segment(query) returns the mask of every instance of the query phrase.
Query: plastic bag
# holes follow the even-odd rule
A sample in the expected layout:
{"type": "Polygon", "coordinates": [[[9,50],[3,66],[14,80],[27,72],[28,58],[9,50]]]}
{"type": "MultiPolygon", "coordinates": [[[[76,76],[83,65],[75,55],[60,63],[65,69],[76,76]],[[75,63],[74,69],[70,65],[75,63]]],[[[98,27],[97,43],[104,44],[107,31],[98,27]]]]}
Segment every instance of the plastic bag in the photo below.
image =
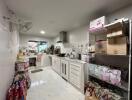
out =
{"type": "Polygon", "coordinates": [[[109,68],[105,67],[102,69],[101,78],[102,80],[107,81],[109,82],[110,80],[110,72],[109,68]]]}
{"type": "Polygon", "coordinates": [[[119,70],[111,70],[110,73],[110,82],[113,84],[117,85],[121,85],[121,71],[119,70]]]}
{"type": "Polygon", "coordinates": [[[95,70],[97,66],[98,65],[93,64],[89,64],[88,66],[89,72],[89,74],[94,75],[95,75],[95,70]]]}
{"type": "Polygon", "coordinates": [[[97,66],[95,69],[95,76],[99,78],[101,78],[101,74],[102,72],[104,67],[102,66],[97,66]]]}

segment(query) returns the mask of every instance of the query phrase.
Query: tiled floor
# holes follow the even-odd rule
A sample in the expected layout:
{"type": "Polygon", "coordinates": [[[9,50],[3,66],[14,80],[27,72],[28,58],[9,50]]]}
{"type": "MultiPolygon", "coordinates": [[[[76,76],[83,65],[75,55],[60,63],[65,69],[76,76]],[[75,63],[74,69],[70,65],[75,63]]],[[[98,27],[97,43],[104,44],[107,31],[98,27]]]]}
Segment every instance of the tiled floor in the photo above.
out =
{"type": "Polygon", "coordinates": [[[74,87],[64,80],[49,67],[45,67],[44,69],[43,67],[43,71],[32,74],[31,72],[30,76],[32,81],[32,84],[29,90],[28,89],[28,93],[27,100],[84,100],[84,95],[74,88],[74,87]]]}

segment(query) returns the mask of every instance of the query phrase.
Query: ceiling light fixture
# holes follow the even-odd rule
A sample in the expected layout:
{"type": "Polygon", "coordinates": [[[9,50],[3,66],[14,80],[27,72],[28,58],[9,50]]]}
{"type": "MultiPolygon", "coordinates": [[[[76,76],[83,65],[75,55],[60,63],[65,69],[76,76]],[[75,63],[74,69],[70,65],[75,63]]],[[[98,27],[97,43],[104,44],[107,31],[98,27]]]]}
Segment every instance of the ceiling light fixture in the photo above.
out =
{"type": "Polygon", "coordinates": [[[40,31],[41,34],[45,34],[45,31],[43,30],[40,31]]]}

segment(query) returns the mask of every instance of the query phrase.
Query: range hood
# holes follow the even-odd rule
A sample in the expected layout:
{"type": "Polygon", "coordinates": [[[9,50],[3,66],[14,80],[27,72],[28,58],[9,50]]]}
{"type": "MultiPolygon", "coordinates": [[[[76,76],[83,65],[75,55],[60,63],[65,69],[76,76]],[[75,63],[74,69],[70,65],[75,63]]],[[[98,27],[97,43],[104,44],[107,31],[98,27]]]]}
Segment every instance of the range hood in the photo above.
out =
{"type": "Polygon", "coordinates": [[[59,35],[59,41],[56,42],[58,43],[67,43],[68,41],[67,35],[67,31],[61,31],[59,35]]]}

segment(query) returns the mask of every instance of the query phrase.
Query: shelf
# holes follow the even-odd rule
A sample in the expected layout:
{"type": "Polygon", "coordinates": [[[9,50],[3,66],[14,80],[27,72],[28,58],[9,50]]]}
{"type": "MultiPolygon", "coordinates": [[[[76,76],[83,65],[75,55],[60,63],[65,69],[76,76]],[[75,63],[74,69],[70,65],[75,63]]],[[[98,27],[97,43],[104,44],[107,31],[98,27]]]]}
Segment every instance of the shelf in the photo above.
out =
{"type": "Polygon", "coordinates": [[[127,19],[122,18],[122,19],[117,20],[111,23],[104,26],[107,30],[110,30],[119,28],[123,28],[123,22],[129,20],[127,19]]]}
{"type": "Polygon", "coordinates": [[[123,27],[122,22],[116,22],[106,25],[105,26],[106,29],[109,30],[115,29],[118,28],[122,28],[123,27]]]}
{"type": "Polygon", "coordinates": [[[128,21],[128,19],[122,18],[123,19],[119,19],[109,24],[102,26],[103,27],[93,28],[89,29],[89,33],[93,34],[94,35],[107,34],[109,30],[110,31],[114,29],[120,28],[121,30],[123,27],[123,22],[128,21]]]}
{"type": "Polygon", "coordinates": [[[104,27],[101,27],[97,28],[89,29],[89,33],[95,35],[106,34],[107,33],[107,29],[104,27]]]}
{"type": "Polygon", "coordinates": [[[121,32],[116,33],[118,32],[114,33],[111,33],[107,34],[107,38],[108,38],[121,37],[125,35],[121,32]]]}
{"type": "Polygon", "coordinates": [[[120,86],[115,85],[109,82],[103,80],[94,75],[92,75],[90,74],[89,76],[93,77],[106,83],[117,87],[125,91],[129,91],[128,87],[128,83],[123,81],[122,81],[120,86]]]}

